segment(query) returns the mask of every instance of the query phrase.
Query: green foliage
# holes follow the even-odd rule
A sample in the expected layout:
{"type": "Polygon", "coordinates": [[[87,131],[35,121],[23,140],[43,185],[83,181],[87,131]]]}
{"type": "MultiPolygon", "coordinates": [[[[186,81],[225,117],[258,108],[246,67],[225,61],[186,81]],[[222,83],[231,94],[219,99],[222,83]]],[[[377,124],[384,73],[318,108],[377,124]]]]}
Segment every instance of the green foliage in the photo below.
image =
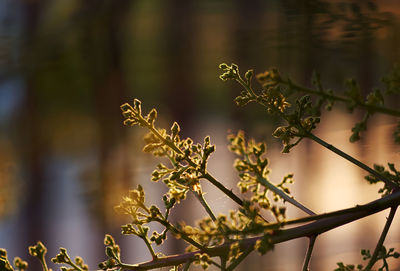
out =
{"type": "Polygon", "coordinates": [[[382,81],[384,84],[386,89],[385,90],[385,94],[390,94],[388,95],[395,94],[399,94],[400,92],[400,66],[399,64],[395,64],[390,72],[385,76],[383,76],[382,81]]]}
{"type": "Polygon", "coordinates": [[[201,254],[202,253],[197,253],[195,256],[194,264],[199,265],[205,270],[210,266],[211,260],[208,254],[205,253],[201,254]]]}
{"type": "MultiPolygon", "coordinates": [[[[400,172],[396,169],[394,164],[392,163],[388,163],[388,166],[389,170],[385,170],[384,166],[376,164],[374,164],[374,170],[383,176],[397,184],[400,185],[400,172]]],[[[377,191],[383,195],[381,196],[389,195],[392,191],[393,188],[387,184],[383,182],[384,186],[377,191]]],[[[373,184],[382,182],[382,180],[371,174],[370,174],[365,177],[365,178],[369,183],[373,184]]]]}
{"type": "MultiPolygon", "coordinates": [[[[284,79],[277,69],[273,68],[255,76],[262,87],[261,93],[258,96],[251,86],[250,77],[243,80],[236,65],[221,64],[220,67],[223,72],[220,78],[225,81],[229,79],[238,81],[245,89],[235,100],[237,104],[243,106],[250,102],[256,102],[266,107],[269,113],[281,115],[290,125],[279,130],[275,136],[277,136],[282,139],[284,146],[284,152],[288,152],[292,146],[289,142],[297,137],[307,136],[301,133],[302,130],[301,125],[292,122],[300,122],[303,117],[301,113],[308,114],[310,119],[302,121],[308,123],[305,132],[310,132],[319,121],[319,117],[323,107],[327,110],[331,110],[336,102],[341,102],[347,105],[348,109],[352,111],[357,108],[361,109],[365,111],[363,118],[353,126],[350,142],[358,141],[361,137],[361,133],[367,131],[367,123],[371,116],[377,113],[382,113],[394,116],[400,117],[400,111],[393,109],[384,106],[384,94],[388,96],[392,96],[399,93],[400,71],[399,65],[394,65],[393,69],[388,75],[383,77],[382,80],[386,87],[383,91],[377,88],[373,89],[364,99],[360,85],[352,78],[345,80],[345,90],[341,96],[329,89],[324,89],[321,82],[320,74],[314,72],[311,81],[315,88],[308,88],[295,83],[290,78],[284,79]],[[298,102],[305,99],[302,103],[303,108],[298,108],[296,113],[291,116],[285,114],[285,110],[290,106],[289,97],[294,95],[298,102]],[[314,102],[311,104],[309,96],[299,97],[302,92],[313,96],[314,102]]],[[[394,133],[395,142],[400,143],[399,128],[394,133]]],[[[255,73],[251,70],[251,74],[255,73]]]]}
{"type": "MultiPolygon", "coordinates": [[[[387,261],[387,259],[392,258],[396,259],[400,257],[400,255],[397,251],[396,253],[394,248],[390,248],[388,251],[385,247],[386,246],[382,246],[379,252],[377,257],[374,261],[376,262],[381,261],[383,265],[376,270],[381,271],[389,271],[389,265],[387,261]]],[[[367,270],[371,270],[367,268],[369,267],[364,267],[361,263],[356,266],[351,264],[346,264],[346,265],[341,262],[340,262],[336,264],[339,266],[334,270],[337,271],[343,271],[360,270],[360,271],[367,270]]],[[[370,260],[372,257],[370,250],[366,249],[362,249],[361,251],[362,259],[365,260],[370,260]]]]}
{"type": "Polygon", "coordinates": [[[276,202],[280,200],[285,200],[284,193],[290,194],[290,190],[284,185],[293,182],[293,174],[287,174],[281,183],[275,186],[268,180],[268,175],[270,171],[267,166],[268,164],[268,159],[264,157],[266,151],[266,147],[265,143],[256,143],[253,139],[246,142],[243,131],[239,131],[236,135],[231,135],[227,137],[231,143],[229,147],[230,150],[240,156],[240,159],[235,159],[234,166],[239,174],[240,180],[237,184],[242,194],[248,191],[252,193],[251,202],[258,204],[259,207],[270,211],[278,222],[285,220],[285,207],[282,206],[272,205],[268,197],[268,192],[272,192],[273,200],[276,202]]]}
{"type": "MultiPolygon", "coordinates": [[[[115,208],[117,212],[129,216],[131,222],[121,226],[122,234],[135,236],[144,241],[152,260],[139,264],[127,264],[122,261],[119,247],[112,236],[107,234],[104,240],[106,259],[98,265],[101,270],[148,270],[163,267],[171,267],[173,271],[188,270],[192,263],[206,269],[213,265],[223,271],[234,270],[253,250],[263,255],[272,250],[276,243],[306,236],[310,241],[303,268],[307,270],[317,236],[336,227],[389,208],[391,211],[373,254],[365,248],[361,252],[363,259],[368,262],[365,266],[339,263],[335,271],[370,270],[379,261],[382,265],[378,270],[389,270],[387,258],[399,258],[400,254],[392,248],[387,250],[383,244],[400,201],[400,174],[392,163],[388,164],[388,170],[378,164],[371,168],[316,136],[314,130],[320,121],[322,109],[331,110],[336,103],[343,101],[351,111],[357,108],[365,110],[364,118],[353,126],[350,141],[354,142],[360,139],[361,133],[367,130],[367,122],[372,114],[379,113],[400,116],[400,112],[384,106],[384,95],[391,95],[398,92],[399,69],[396,65],[394,71],[383,79],[387,91],[375,89],[364,98],[357,82],[352,79],[346,81],[347,88],[342,97],[322,86],[320,74],[314,72],[312,79],[313,89],[300,86],[280,75],[277,69],[271,69],[255,76],[261,90],[255,91],[252,85],[254,70],[248,70],[242,78],[237,65],[220,64],[222,81],[235,80],[245,89],[234,99],[237,105],[244,106],[251,102],[261,105],[268,113],[279,117],[286,123],[275,129],[273,136],[281,140],[283,145],[282,153],[287,153],[304,139],[312,140],[368,172],[366,179],[371,184],[383,182],[382,198],[364,205],[324,214],[316,214],[293,197],[288,185],[293,183],[293,174],[289,173],[276,184],[269,179],[270,170],[265,143],[246,138],[243,130],[228,136],[229,148],[237,157],[233,165],[238,174],[240,197],[210,174],[207,167],[209,159],[216,149],[207,135],[201,143],[194,143],[191,138],[181,139],[179,123],[174,122],[168,130],[156,126],[157,110],[152,108],[147,115],[143,115],[141,102],[135,98],[132,104],[126,103],[121,106],[125,126],[139,125],[149,131],[144,138],[144,151],[162,160],[155,168],[151,175],[152,182],[161,182],[169,189],[163,196],[163,206],[152,205],[146,202],[146,193],[141,185],[130,191],[115,208]],[[184,221],[173,223],[168,219],[175,206],[184,203],[189,194],[194,196],[205,210],[208,216],[202,218],[194,225],[189,225],[184,221]],[[203,190],[204,181],[213,185],[238,205],[237,209],[216,216],[207,202],[203,190]],[[187,246],[186,251],[178,255],[165,256],[154,249],[167,241],[168,233],[177,239],[183,240],[187,246]],[[310,215],[296,219],[287,219],[286,214],[286,204],[290,204],[310,215]],[[154,223],[162,227],[160,231],[150,231],[154,223]],[[266,214],[276,220],[272,223],[265,218],[266,214]]],[[[52,259],[52,263],[61,264],[61,271],[82,271],[90,269],[79,256],[72,260],[65,248],[60,248],[60,252],[52,259]]],[[[27,270],[27,263],[18,258],[14,258],[14,267],[10,264],[5,250],[0,248],[0,270],[27,270]]],[[[40,260],[44,271],[49,271],[45,257],[48,249],[39,241],[35,246],[29,247],[29,253],[40,260]]],[[[400,143],[400,121],[395,133],[395,141],[400,143]]]]}
{"type": "Polygon", "coordinates": [[[60,268],[63,271],[85,271],[89,270],[87,265],[86,265],[81,257],[76,257],[74,261],[72,261],[65,248],[60,248],[60,253],[55,256],[55,257],[51,259],[52,262],[58,264],[65,264],[71,267],[66,267],[64,266],[60,268]]]}
{"type": "Polygon", "coordinates": [[[258,240],[257,241],[254,247],[258,252],[262,255],[266,254],[267,252],[273,249],[273,244],[267,235],[264,236],[264,237],[258,240]]]}
{"type": "Polygon", "coordinates": [[[119,247],[112,236],[108,234],[107,233],[104,240],[104,244],[106,247],[105,253],[108,257],[109,258],[107,260],[99,264],[99,268],[103,270],[105,270],[112,269],[116,267],[120,267],[122,265],[120,257],[120,249],[119,247]]]}
{"type": "Polygon", "coordinates": [[[205,137],[203,145],[199,144],[193,144],[192,139],[188,138],[181,140],[179,136],[180,128],[175,121],[172,126],[169,133],[164,129],[155,128],[154,123],[157,116],[157,111],[153,108],[145,118],[141,114],[141,104],[139,100],[134,100],[133,107],[127,104],[121,106],[125,120],[125,125],[131,125],[138,124],[149,129],[149,133],[144,138],[146,144],[142,151],[151,153],[155,156],[164,157],[170,161],[170,165],[158,164],[156,169],[152,172],[152,181],[158,181],[162,180],[169,189],[169,191],[166,196],[169,201],[173,198],[175,202],[185,199],[187,192],[192,191],[201,194],[199,179],[206,174],[206,169],[208,158],[215,150],[215,146],[211,144],[209,136],[205,137]]]}
{"type": "Polygon", "coordinates": [[[28,264],[25,260],[24,262],[20,257],[15,257],[14,260],[14,265],[16,269],[16,270],[23,271],[27,269],[28,268],[28,264]]]}
{"type": "MultiPolygon", "coordinates": [[[[313,115],[317,108],[313,107],[309,96],[302,97],[295,102],[295,109],[289,110],[291,106],[284,95],[282,87],[279,83],[282,78],[276,69],[272,69],[256,76],[256,77],[262,88],[261,94],[257,94],[251,87],[251,76],[245,76],[246,80],[241,77],[237,65],[233,64],[230,66],[221,63],[220,68],[224,73],[219,77],[225,81],[229,79],[234,80],[241,84],[244,89],[239,96],[235,98],[235,102],[242,107],[250,102],[255,102],[265,107],[268,113],[279,116],[288,123],[286,126],[278,127],[273,134],[274,137],[279,138],[282,142],[284,147],[282,152],[287,153],[314,129],[320,120],[318,116],[313,115]]],[[[250,70],[248,73],[253,74],[253,71],[250,70]]]]}

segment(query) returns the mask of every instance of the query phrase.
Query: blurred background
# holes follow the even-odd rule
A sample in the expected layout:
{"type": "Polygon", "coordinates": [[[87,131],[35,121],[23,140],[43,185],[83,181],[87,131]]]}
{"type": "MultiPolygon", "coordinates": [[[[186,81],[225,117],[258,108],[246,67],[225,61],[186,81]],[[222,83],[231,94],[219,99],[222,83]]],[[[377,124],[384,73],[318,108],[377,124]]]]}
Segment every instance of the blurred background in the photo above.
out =
{"type": "MultiPolygon", "coordinates": [[[[175,119],[180,123],[184,135],[200,142],[205,135],[210,135],[217,150],[209,165],[210,172],[235,191],[237,179],[232,167],[233,157],[226,148],[228,131],[246,130],[247,135],[267,142],[272,171],[271,180],[277,184],[286,173],[293,172],[296,182],[292,187],[293,196],[317,213],[350,207],[377,199],[379,186],[370,186],[363,180],[364,172],[306,139],[288,155],[280,154],[281,144],[270,136],[277,124],[258,105],[250,105],[243,109],[235,106],[233,100],[240,90],[236,83],[220,81],[218,66],[222,62],[238,64],[242,71],[255,67],[257,73],[274,66],[298,82],[310,86],[312,70],[320,71],[324,87],[341,90],[346,77],[355,77],[366,94],[374,87],[382,87],[380,79],[400,58],[400,6],[397,0],[365,1],[272,0],[268,1],[176,0],[0,0],[0,247],[8,249],[10,259],[19,256],[28,261],[32,270],[39,270],[39,265],[27,252],[27,247],[41,240],[49,247],[48,258],[56,256],[59,246],[67,247],[71,256],[81,255],[94,271],[98,262],[105,259],[103,241],[105,233],[112,233],[121,245],[123,259],[130,263],[150,260],[145,246],[134,237],[120,235],[120,225],[127,222],[126,218],[115,213],[113,208],[128,190],[142,184],[147,192],[147,201],[160,203],[165,189],[162,184],[150,183],[150,174],[157,163],[156,159],[141,153],[143,131],[136,127],[123,127],[119,105],[135,98],[142,99],[144,112],[156,106],[160,114],[159,125],[168,128],[175,119]]],[[[349,144],[350,129],[362,116],[362,112],[347,113],[340,105],[335,113],[324,113],[316,134],[367,164],[398,162],[400,148],[392,143],[395,119],[379,115],[374,116],[369,125],[369,134],[356,144],[349,144]]],[[[361,263],[360,248],[373,249],[385,222],[386,211],[322,235],[317,240],[310,270],[333,270],[338,262],[361,263]]],[[[276,246],[274,251],[261,258],[255,252],[237,270],[300,270],[308,240],[295,240],[276,246]]],[[[185,208],[175,208],[173,220],[193,223],[206,214],[198,203],[188,197],[185,208]]],[[[213,188],[205,196],[216,213],[224,212],[237,206],[213,188]]],[[[395,222],[389,233],[386,247],[400,247],[399,223],[395,222]]],[[[171,238],[161,249],[165,254],[180,253],[186,245],[171,238]]],[[[288,216],[294,218],[304,215],[288,206],[288,216]]],[[[398,109],[399,102],[393,99],[387,104],[398,109]]],[[[393,261],[391,270],[400,270],[400,263],[393,261]]]]}

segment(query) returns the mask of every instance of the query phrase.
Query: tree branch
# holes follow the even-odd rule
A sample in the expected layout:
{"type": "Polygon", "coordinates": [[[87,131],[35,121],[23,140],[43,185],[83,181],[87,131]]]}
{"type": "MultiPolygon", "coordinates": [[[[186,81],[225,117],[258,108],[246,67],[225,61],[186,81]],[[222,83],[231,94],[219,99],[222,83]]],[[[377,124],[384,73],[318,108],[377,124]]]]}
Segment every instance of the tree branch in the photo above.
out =
{"type": "Polygon", "coordinates": [[[388,217],[383,230],[381,234],[380,238],[376,246],[373,254],[365,269],[366,270],[370,270],[372,267],[376,262],[380,251],[381,251],[383,244],[388,232],[395,215],[396,211],[398,206],[393,206],[390,211],[389,217],[388,217]]]}
{"type": "Polygon", "coordinates": [[[257,175],[257,180],[266,187],[278,195],[284,200],[290,203],[298,208],[304,212],[310,215],[317,215],[314,212],[299,202],[274,185],[266,179],[261,176],[258,173],[257,175]]]}
{"type": "MultiPolygon", "coordinates": [[[[305,93],[312,94],[333,100],[340,101],[340,102],[351,103],[355,101],[345,97],[332,94],[326,92],[322,92],[318,90],[313,89],[304,87],[297,84],[290,80],[279,79],[279,83],[289,86],[295,89],[305,93]]],[[[398,117],[400,117],[400,111],[382,106],[373,105],[367,104],[364,102],[357,102],[356,105],[368,111],[369,112],[378,112],[383,114],[390,115],[398,117]]]]}
{"type": "MultiPolygon", "coordinates": [[[[320,234],[346,224],[376,213],[388,208],[398,206],[400,203],[400,192],[396,192],[392,194],[364,205],[360,205],[353,208],[346,209],[338,212],[333,212],[335,215],[323,217],[316,221],[303,225],[288,229],[272,231],[268,233],[271,244],[275,244],[303,237],[307,237],[320,234]],[[347,210],[352,210],[349,213],[345,212],[347,210]]],[[[210,257],[223,256],[228,255],[230,247],[229,243],[218,246],[207,248],[206,251],[198,250],[198,251],[163,257],[154,260],[133,265],[124,264],[120,266],[125,270],[133,270],[138,271],[149,270],[157,268],[182,264],[188,261],[192,261],[197,253],[202,253],[206,252],[210,257]]],[[[261,240],[264,236],[257,236],[244,239],[240,241],[241,250],[249,247],[254,246],[257,240],[261,240]]],[[[330,213],[324,214],[329,215],[330,213]]]]}
{"type": "Polygon", "coordinates": [[[231,271],[235,268],[254,250],[254,248],[253,246],[249,246],[233,263],[228,266],[227,271],[231,271]]]}
{"type": "Polygon", "coordinates": [[[338,149],[332,145],[326,142],[313,134],[309,132],[307,135],[307,137],[313,140],[328,149],[340,156],[351,162],[361,168],[373,175],[386,184],[394,189],[399,189],[399,185],[388,179],[382,175],[365,164],[363,163],[351,156],[338,149]]]}
{"type": "Polygon", "coordinates": [[[306,255],[303,266],[303,271],[308,271],[309,269],[309,264],[311,259],[312,253],[316,239],[316,237],[318,236],[314,235],[309,238],[309,244],[306,255]]]}

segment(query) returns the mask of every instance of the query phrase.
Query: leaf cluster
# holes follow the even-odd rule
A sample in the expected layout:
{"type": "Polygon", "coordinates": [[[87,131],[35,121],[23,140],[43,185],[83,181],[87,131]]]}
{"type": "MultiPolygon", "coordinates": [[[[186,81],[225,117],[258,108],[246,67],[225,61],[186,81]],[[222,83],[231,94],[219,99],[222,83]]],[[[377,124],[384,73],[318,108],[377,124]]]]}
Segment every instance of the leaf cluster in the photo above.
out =
{"type": "MultiPolygon", "coordinates": [[[[387,179],[398,185],[400,185],[400,172],[396,169],[394,164],[392,163],[388,163],[388,170],[386,170],[384,166],[376,164],[374,164],[374,170],[387,179]]],[[[370,174],[364,177],[371,184],[381,183],[383,182],[384,186],[377,191],[382,194],[382,196],[388,195],[392,192],[393,188],[394,187],[390,186],[386,183],[382,181],[382,179],[376,177],[375,175],[370,174]]]]}
{"type": "MultiPolygon", "coordinates": [[[[383,264],[376,270],[381,271],[389,271],[389,265],[387,261],[390,258],[398,259],[400,257],[400,253],[396,252],[394,248],[386,249],[386,247],[382,246],[376,259],[375,262],[379,262],[379,261],[383,264]]],[[[344,264],[340,262],[336,264],[339,266],[333,271],[366,271],[371,270],[361,264],[356,265],[352,264],[344,264]]],[[[370,260],[372,257],[370,250],[366,249],[362,249],[361,252],[362,258],[365,262],[365,260],[370,260]]]]}
{"type": "Polygon", "coordinates": [[[229,79],[234,80],[243,86],[244,90],[234,99],[238,105],[243,106],[250,102],[255,102],[261,105],[266,109],[268,113],[279,116],[286,121],[287,125],[278,127],[273,134],[274,137],[278,138],[282,141],[283,147],[282,152],[287,153],[312,131],[320,121],[319,116],[315,115],[316,107],[312,105],[310,97],[306,96],[302,97],[295,102],[295,106],[291,111],[290,108],[292,107],[287,98],[284,94],[284,90],[280,83],[282,79],[279,73],[276,69],[272,69],[263,73],[257,75],[256,77],[262,88],[259,95],[252,88],[251,82],[254,72],[252,69],[245,73],[245,79],[242,78],[236,65],[222,64],[219,66],[223,73],[220,78],[225,81],[229,79]]]}
{"type": "Polygon", "coordinates": [[[227,136],[230,143],[229,149],[240,157],[235,160],[234,165],[239,174],[240,180],[237,185],[240,189],[241,193],[251,192],[251,202],[257,204],[262,208],[270,211],[278,222],[286,219],[285,212],[286,208],[283,206],[272,205],[267,193],[271,193],[274,202],[285,199],[281,196],[283,192],[290,195],[290,191],[286,184],[293,183],[293,174],[289,174],[283,178],[282,182],[275,187],[279,188],[281,193],[276,193],[277,190],[271,190],[270,187],[273,186],[270,182],[268,178],[270,171],[268,167],[268,159],[264,156],[266,152],[266,147],[265,143],[258,143],[253,140],[246,141],[243,131],[239,131],[236,135],[227,136]]]}
{"type": "MultiPolygon", "coordinates": [[[[361,134],[367,130],[368,126],[368,122],[373,115],[377,113],[382,113],[399,117],[400,111],[385,106],[385,100],[392,99],[396,97],[399,93],[400,79],[400,69],[398,64],[395,64],[391,72],[382,78],[385,89],[375,88],[364,95],[366,91],[361,89],[357,81],[352,78],[346,79],[344,84],[345,88],[341,95],[331,89],[324,88],[322,83],[320,74],[314,71],[311,80],[313,88],[309,88],[296,83],[289,78],[284,78],[277,69],[272,68],[260,74],[256,75],[257,81],[261,84],[262,88],[260,95],[249,95],[256,92],[251,89],[250,83],[242,79],[238,70],[231,77],[221,76],[222,80],[232,79],[237,81],[243,86],[245,90],[241,95],[236,98],[239,101],[245,100],[245,103],[238,103],[244,105],[252,101],[257,102],[265,106],[270,113],[275,113],[284,112],[283,109],[289,106],[293,95],[295,100],[299,101],[303,98],[299,94],[304,94],[312,96],[313,104],[307,104],[307,111],[313,119],[319,118],[323,109],[330,111],[336,103],[340,102],[345,104],[351,113],[356,109],[364,111],[363,117],[356,123],[352,129],[352,133],[349,139],[352,143],[361,139],[361,134]],[[273,109],[274,102],[282,110],[273,109]],[[287,104],[282,107],[282,101],[287,104]],[[255,100],[254,97],[260,97],[255,100]],[[269,97],[266,100],[265,96],[269,97]],[[273,102],[268,102],[269,99],[273,102]]],[[[393,134],[395,143],[400,143],[400,122],[398,122],[398,126],[393,134]]],[[[236,69],[235,63],[230,66],[223,64],[220,67],[225,75],[232,69],[236,69]]],[[[294,133],[288,133],[287,137],[291,138],[295,137],[294,133]]],[[[302,116],[292,116],[298,119],[302,116]]],[[[250,70],[252,75],[255,72],[250,70]]],[[[308,102],[312,99],[307,98],[308,102]]],[[[314,124],[318,123],[317,120],[314,124]]]]}

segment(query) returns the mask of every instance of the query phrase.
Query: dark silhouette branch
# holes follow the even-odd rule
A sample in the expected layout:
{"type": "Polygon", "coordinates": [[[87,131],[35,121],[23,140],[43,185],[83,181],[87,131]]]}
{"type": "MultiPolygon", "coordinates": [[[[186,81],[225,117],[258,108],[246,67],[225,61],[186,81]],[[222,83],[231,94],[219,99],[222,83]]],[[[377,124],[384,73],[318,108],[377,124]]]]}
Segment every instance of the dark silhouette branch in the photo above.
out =
{"type": "MultiPolygon", "coordinates": [[[[295,83],[291,80],[288,80],[280,79],[279,82],[280,83],[288,86],[304,93],[316,95],[329,99],[342,102],[351,104],[351,103],[355,101],[349,98],[341,96],[326,92],[322,92],[319,90],[308,88],[295,83]]],[[[400,117],[400,111],[398,110],[382,106],[368,104],[364,102],[357,102],[356,104],[357,106],[366,110],[369,112],[376,112],[397,117],[400,117]]]]}
{"type": "MultiPolygon", "coordinates": [[[[388,208],[392,208],[398,206],[400,203],[400,192],[396,192],[394,193],[364,205],[359,205],[355,207],[341,210],[341,211],[331,212],[336,215],[330,216],[330,213],[325,214],[325,216],[316,221],[303,225],[287,229],[271,231],[267,233],[271,245],[280,243],[299,238],[313,236],[326,232],[346,224],[379,212],[388,208]]],[[[158,258],[151,261],[141,263],[133,265],[123,264],[120,266],[124,270],[149,270],[162,267],[179,265],[194,260],[196,254],[205,252],[211,257],[225,257],[229,254],[230,245],[229,243],[218,246],[207,248],[206,251],[199,250],[194,252],[184,253],[185,254],[167,256],[158,258]]],[[[257,241],[262,239],[265,236],[257,236],[244,239],[240,242],[241,248],[245,250],[254,246],[257,241]]]]}
{"type": "Polygon", "coordinates": [[[373,254],[365,269],[366,270],[370,270],[376,262],[378,258],[379,252],[381,251],[383,244],[388,232],[393,220],[398,206],[393,206],[388,217],[383,230],[381,234],[380,238],[377,244],[373,254]]]}
{"type": "Polygon", "coordinates": [[[314,246],[317,237],[318,236],[314,235],[309,238],[309,244],[305,258],[302,271],[307,271],[309,270],[309,266],[313,250],[314,246]]]}

